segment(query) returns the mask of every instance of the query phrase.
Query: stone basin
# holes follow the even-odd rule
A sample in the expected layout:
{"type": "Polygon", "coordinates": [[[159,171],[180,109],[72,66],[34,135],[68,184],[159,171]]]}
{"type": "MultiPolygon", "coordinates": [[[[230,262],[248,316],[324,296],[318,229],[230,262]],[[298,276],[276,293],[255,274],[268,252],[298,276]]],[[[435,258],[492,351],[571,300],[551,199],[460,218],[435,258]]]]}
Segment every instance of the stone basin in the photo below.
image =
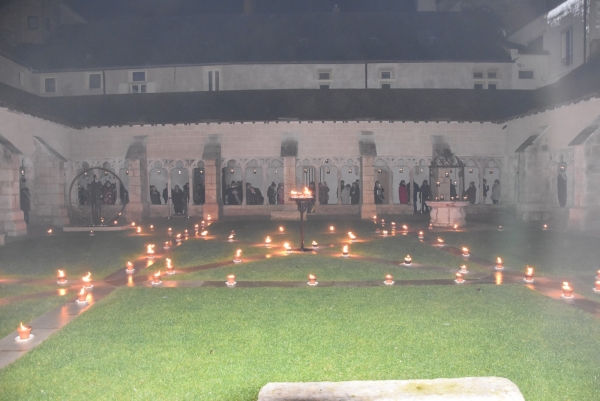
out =
{"type": "Polygon", "coordinates": [[[430,212],[430,223],[435,227],[452,227],[456,226],[459,227],[466,225],[466,208],[470,203],[467,201],[426,201],[426,205],[432,208],[430,212]]]}

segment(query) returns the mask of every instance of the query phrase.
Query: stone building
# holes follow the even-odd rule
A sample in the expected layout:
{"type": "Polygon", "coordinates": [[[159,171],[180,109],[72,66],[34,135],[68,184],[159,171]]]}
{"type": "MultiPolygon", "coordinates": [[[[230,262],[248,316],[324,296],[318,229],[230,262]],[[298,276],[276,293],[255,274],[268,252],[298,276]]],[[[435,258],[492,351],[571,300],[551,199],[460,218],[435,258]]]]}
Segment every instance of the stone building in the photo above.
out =
{"type": "Polygon", "coordinates": [[[27,1],[27,7],[0,22],[0,143],[4,155],[0,162],[0,229],[9,236],[27,233],[19,203],[19,189],[27,185],[31,194],[31,222],[58,226],[75,224],[69,206],[78,200],[72,191],[73,179],[90,167],[104,168],[118,176],[130,196],[124,211],[129,220],[173,214],[172,204],[151,204],[149,190],[190,186],[190,216],[264,215],[273,218],[297,218],[293,204],[269,204],[266,194],[270,183],[283,184],[286,192],[312,183],[328,183],[328,204],[317,207],[316,214],[356,215],[366,219],[377,213],[413,213],[413,204],[400,204],[398,184],[427,181],[436,143],[442,143],[465,164],[464,174],[448,170],[449,178],[462,190],[472,181],[478,187],[476,204],[468,207],[468,213],[508,212],[523,220],[564,219],[573,229],[596,229],[600,227],[597,169],[600,93],[600,2],[569,0],[505,37],[503,32],[480,15],[467,12],[435,12],[435,1],[419,2],[421,13],[359,14],[341,12],[326,14],[200,16],[88,22],[60,2],[27,1]],[[482,180],[502,182],[500,205],[483,205],[482,180]],[[358,180],[361,192],[359,204],[341,204],[341,184],[358,180]],[[32,29],[28,17],[54,15],[49,31],[40,35],[18,33],[32,29]],[[240,204],[228,204],[225,192],[231,181],[241,181],[240,204]],[[262,191],[264,204],[247,204],[246,183],[262,191]],[[373,188],[376,180],[386,189],[383,204],[374,204],[373,188]],[[46,6],[35,16],[37,3],[46,6]]]}

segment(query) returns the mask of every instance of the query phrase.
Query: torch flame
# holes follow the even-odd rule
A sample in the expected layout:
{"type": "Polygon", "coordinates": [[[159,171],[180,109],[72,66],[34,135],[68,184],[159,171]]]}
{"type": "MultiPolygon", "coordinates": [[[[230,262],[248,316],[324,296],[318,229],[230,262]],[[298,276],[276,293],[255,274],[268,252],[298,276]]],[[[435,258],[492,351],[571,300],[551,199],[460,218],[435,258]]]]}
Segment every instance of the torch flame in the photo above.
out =
{"type": "Polygon", "coordinates": [[[21,321],[19,329],[22,330],[26,330],[29,328],[25,326],[24,326],[22,322],[21,321]]]}
{"type": "Polygon", "coordinates": [[[82,280],[87,283],[91,281],[91,272],[88,272],[88,274],[86,276],[82,277],[82,280]]]}
{"type": "Polygon", "coordinates": [[[65,272],[62,270],[58,270],[58,277],[62,277],[61,278],[65,277],[65,272]]]}
{"type": "Polygon", "coordinates": [[[206,230],[201,232],[201,236],[203,236],[203,237],[207,235],[208,232],[206,230]]]}

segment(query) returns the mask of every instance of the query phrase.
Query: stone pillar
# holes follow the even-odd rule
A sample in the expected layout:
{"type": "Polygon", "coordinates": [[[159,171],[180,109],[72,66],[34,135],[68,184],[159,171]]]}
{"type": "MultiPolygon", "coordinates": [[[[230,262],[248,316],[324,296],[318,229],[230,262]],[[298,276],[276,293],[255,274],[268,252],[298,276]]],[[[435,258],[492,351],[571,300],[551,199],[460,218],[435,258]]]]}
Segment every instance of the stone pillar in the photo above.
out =
{"type": "Polygon", "coordinates": [[[145,165],[142,166],[140,160],[134,160],[128,159],[129,167],[129,186],[128,190],[129,196],[129,202],[126,206],[124,211],[126,219],[131,222],[135,221],[140,222],[145,215],[144,213],[143,198],[147,196],[149,189],[145,190],[149,186],[142,183],[141,170],[145,165]]]}
{"type": "Polygon", "coordinates": [[[600,130],[591,135],[585,142],[574,146],[574,163],[573,167],[574,191],[574,204],[569,210],[568,228],[576,230],[596,230],[600,229],[600,207],[598,204],[598,198],[600,195],[600,171],[597,161],[600,157],[600,130]]]}
{"type": "Polygon", "coordinates": [[[2,148],[4,155],[0,157],[0,237],[0,241],[3,244],[4,235],[13,236],[27,235],[27,226],[24,220],[24,215],[20,208],[19,181],[19,158],[17,154],[12,153],[8,150],[2,148]]]}
{"type": "Polygon", "coordinates": [[[361,219],[370,220],[378,213],[374,201],[374,192],[373,192],[375,181],[374,157],[369,157],[361,156],[361,172],[362,176],[361,183],[361,192],[362,202],[360,208],[360,213],[361,219]]]}
{"type": "Polygon", "coordinates": [[[33,164],[34,164],[35,176],[30,216],[32,222],[39,224],[43,224],[59,226],[66,226],[70,223],[68,215],[68,206],[66,202],[65,189],[65,159],[41,139],[35,136],[35,148],[33,164]]]}
{"type": "Polygon", "coordinates": [[[205,202],[203,206],[203,219],[207,220],[209,215],[212,221],[216,221],[220,218],[219,207],[219,202],[220,196],[218,196],[219,188],[219,184],[218,186],[219,178],[217,160],[214,159],[204,160],[205,190],[205,202]]]}
{"type": "Polygon", "coordinates": [[[300,215],[296,203],[289,200],[290,194],[292,190],[296,189],[296,156],[284,156],[284,196],[285,198],[283,211],[271,211],[271,219],[280,220],[300,220],[300,215]]]}

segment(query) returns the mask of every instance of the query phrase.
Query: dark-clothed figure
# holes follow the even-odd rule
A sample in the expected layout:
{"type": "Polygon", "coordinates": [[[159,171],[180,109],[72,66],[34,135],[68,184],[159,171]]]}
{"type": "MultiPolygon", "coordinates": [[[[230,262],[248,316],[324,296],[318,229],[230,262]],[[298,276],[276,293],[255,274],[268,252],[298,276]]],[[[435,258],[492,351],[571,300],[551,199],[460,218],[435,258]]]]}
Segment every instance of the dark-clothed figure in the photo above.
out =
{"type": "Polygon", "coordinates": [[[189,183],[185,183],[183,187],[183,192],[182,196],[183,208],[182,212],[183,214],[187,214],[187,210],[190,197],[189,183]]]}
{"type": "Polygon", "coordinates": [[[483,202],[485,205],[488,194],[489,189],[489,185],[487,185],[487,180],[485,179],[483,179],[483,189],[482,187],[483,193],[483,202]]]}
{"type": "Polygon", "coordinates": [[[419,211],[417,209],[418,199],[418,195],[420,191],[420,188],[417,183],[413,181],[413,189],[412,187],[413,193],[413,202],[414,212],[415,214],[419,211]]]}
{"type": "Polygon", "coordinates": [[[277,189],[277,203],[280,204],[284,204],[285,200],[284,186],[283,183],[279,183],[277,189]]]}
{"type": "Polygon", "coordinates": [[[236,205],[240,204],[240,199],[238,195],[238,191],[237,189],[236,182],[232,180],[230,187],[226,189],[226,194],[225,198],[228,205],[236,205]]]}
{"type": "MultiPolygon", "coordinates": [[[[492,189],[492,193],[491,198],[493,202],[493,204],[497,204],[499,203],[500,195],[500,180],[496,179],[493,184],[492,189]]],[[[566,190],[565,192],[565,198],[566,196],[566,190]]],[[[566,198],[565,201],[566,203],[566,198]]]]}
{"type": "Polygon", "coordinates": [[[375,181],[374,192],[374,203],[377,204],[383,204],[384,196],[384,189],[379,181],[375,181]]]}
{"type": "Polygon", "coordinates": [[[164,190],[163,188],[162,196],[164,200],[164,203],[167,204],[168,202],[169,197],[168,194],[168,184],[166,184],[164,190]]]}
{"type": "Polygon", "coordinates": [[[422,213],[425,213],[429,211],[429,207],[426,205],[426,201],[430,199],[431,195],[431,190],[427,180],[424,180],[420,188],[421,195],[422,209],[422,213]]]}
{"type": "Polygon", "coordinates": [[[401,180],[398,190],[399,200],[400,204],[407,204],[408,202],[408,189],[406,185],[405,180],[401,180]]]}
{"type": "MultiPolygon", "coordinates": [[[[30,201],[30,193],[28,188],[26,187],[25,187],[21,189],[20,194],[20,207],[21,209],[24,213],[24,220],[27,224],[29,223],[30,201]]],[[[81,186],[80,189],[82,188],[81,186]]]]}
{"type": "Polygon", "coordinates": [[[119,191],[120,189],[120,197],[123,205],[127,205],[129,202],[129,198],[128,191],[122,183],[120,185],[119,191]]]}
{"type": "Polygon", "coordinates": [[[558,174],[557,181],[557,186],[559,206],[561,207],[565,207],[567,199],[567,180],[566,175],[564,171],[562,171],[558,174]]]}
{"type": "Polygon", "coordinates": [[[350,193],[351,204],[359,204],[360,202],[360,191],[359,187],[355,181],[351,186],[350,193]]]}
{"type": "Polygon", "coordinates": [[[319,203],[323,205],[328,203],[329,197],[329,188],[326,182],[322,182],[324,183],[319,183],[319,203]]]}
{"type": "Polygon", "coordinates": [[[247,183],[246,186],[246,200],[247,204],[252,205],[262,205],[264,202],[264,198],[261,192],[258,188],[252,187],[251,183],[247,183]]]}
{"type": "Polygon", "coordinates": [[[276,204],[277,200],[277,190],[275,182],[271,182],[273,183],[268,187],[267,193],[268,203],[271,205],[276,204]]]}
{"type": "Polygon", "coordinates": [[[114,205],[116,201],[110,181],[106,181],[103,187],[103,193],[104,199],[103,204],[108,205],[114,205]]]}
{"type": "Polygon", "coordinates": [[[468,200],[470,204],[475,204],[476,200],[476,191],[475,182],[471,182],[469,187],[466,191],[467,200],[468,200]]]}
{"type": "Polygon", "coordinates": [[[194,204],[199,204],[201,205],[205,203],[205,189],[204,182],[201,182],[201,183],[197,185],[196,190],[194,194],[194,204]]]}
{"type": "Polygon", "coordinates": [[[238,204],[243,204],[243,185],[241,181],[237,181],[236,189],[239,200],[238,204]]]}
{"type": "Polygon", "coordinates": [[[456,186],[452,181],[450,184],[450,194],[451,198],[456,198],[457,196],[456,186]]]}
{"type": "Polygon", "coordinates": [[[84,185],[79,185],[78,188],[78,198],[79,204],[80,206],[84,206],[86,203],[86,197],[85,188],[82,186],[84,185]]]}
{"type": "Polygon", "coordinates": [[[161,196],[160,194],[154,185],[151,185],[150,188],[150,195],[151,203],[160,205],[161,203],[161,196]]]}
{"type": "Polygon", "coordinates": [[[92,221],[94,225],[100,224],[100,219],[101,219],[103,199],[102,187],[100,182],[96,181],[96,175],[93,175],[93,180],[90,186],[90,201],[92,208],[92,221]]]}
{"type": "Polygon", "coordinates": [[[173,191],[171,196],[174,208],[175,213],[176,215],[184,213],[183,212],[183,192],[178,185],[176,185],[173,191]]]}

